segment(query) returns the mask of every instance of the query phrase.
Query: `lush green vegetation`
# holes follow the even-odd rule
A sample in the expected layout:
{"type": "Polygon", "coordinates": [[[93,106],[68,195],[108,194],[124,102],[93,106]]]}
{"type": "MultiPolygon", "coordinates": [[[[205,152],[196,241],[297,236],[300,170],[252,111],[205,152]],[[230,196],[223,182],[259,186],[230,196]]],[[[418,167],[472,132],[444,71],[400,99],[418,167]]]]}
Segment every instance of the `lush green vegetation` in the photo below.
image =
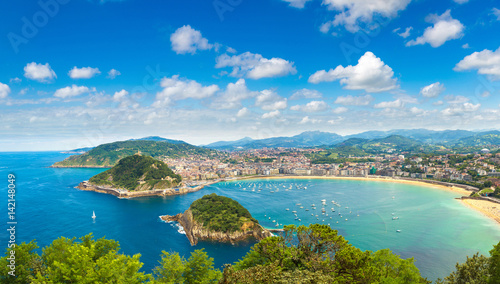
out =
{"type": "Polygon", "coordinates": [[[258,224],[258,221],[254,219],[246,208],[245,208],[236,201],[230,198],[216,195],[214,192],[212,194],[203,196],[203,197],[195,201],[191,204],[190,209],[192,212],[194,220],[202,224],[206,228],[212,231],[225,232],[234,232],[240,230],[244,223],[251,222],[258,224]]]}
{"type": "MultiPolygon", "coordinates": [[[[143,283],[152,279],[151,276],[139,271],[143,264],[139,261],[141,255],[127,256],[119,253],[119,243],[113,240],[102,239],[94,240],[91,233],[78,241],[74,238],[70,239],[62,237],[53,241],[51,245],[43,248],[41,256],[35,251],[38,247],[35,242],[25,243],[16,246],[16,277],[8,276],[9,270],[7,256],[0,259],[0,283],[20,284],[33,283],[129,283],[143,283]]],[[[6,255],[10,255],[10,249],[6,250],[6,255]]]]}
{"type": "MultiPolygon", "coordinates": [[[[53,241],[50,245],[42,249],[41,255],[36,252],[38,245],[33,241],[16,245],[16,277],[8,276],[10,249],[6,249],[6,256],[0,258],[0,283],[18,284],[37,283],[181,283],[189,284],[208,283],[312,283],[353,284],[384,283],[388,284],[411,283],[431,283],[421,276],[412,259],[402,259],[387,249],[374,252],[361,250],[351,245],[336,231],[325,225],[314,224],[307,227],[286,226],[283,235],[267,238],[254,245],[248,254],[233,265],[226,265],[224,272],[214,268],[213,260],[203,250],[195,250],[187,260],[176,252],[168,253],[163,251],[158,265],[150,275],[139,271],[143,264],[140,260],[140,255],[128,256],[119,253],[120,248],[118,242],[102,238],[94,241],[92,233],[77,240],[62,237],[53,241]]],[[[443,280],[438,279],[435,284],[460,284],[464,283],[487,284],[500,284],[500,241],[490,252],[489,258],[478,254],[467,258],[465,263],[456,265],[456,270],[443,280]]]]}
{"type": "Polygon", "coordinates": [[[53,166],[64,167],[78,167],[82,166],[91,167],[111,167],[117,164],[119,160],[125,157],[133,155],[140,151],[143,155],[147,155],[157,159],[167,157],[173,158],[186,157],[189,155],[200,155],[206,157],[220,154],[216,151],[191,145],[186,143],[172,143],[160,141],[151,141],[137,140],[135,141],[123,141],[104,144],[97,147],[84,154],[71,156],[60,162],[55,163],[53,166]]]}
{"type": "Polygon", "coordinates": [[[144,189],[163,188],[167,188],[180,183],[181,181],[181,177],[173,172],[166,164],[151,157],[139,155],[133,155],[120,160],[117,165],[106,171],[92,177],[89,181],[92,183],[99,185],[109,185],[130,190],[134,190],[143,182],[147,184],[144,189]]]}
{"type": "Polygon", "coordinates": [[[264,239],[254,246],[246,256],[234,265],[225,267],[221,283],[431,283],[421,277],[419,271],[413,263],[413,259],[404,260],[386,249],[375,252],[361,250],[351,245],[333,229],[325,225],[315,224],[308,227],[303,226],[297,227],[293,225],[285,226],[284,236],[277,236],[264,239]]]}

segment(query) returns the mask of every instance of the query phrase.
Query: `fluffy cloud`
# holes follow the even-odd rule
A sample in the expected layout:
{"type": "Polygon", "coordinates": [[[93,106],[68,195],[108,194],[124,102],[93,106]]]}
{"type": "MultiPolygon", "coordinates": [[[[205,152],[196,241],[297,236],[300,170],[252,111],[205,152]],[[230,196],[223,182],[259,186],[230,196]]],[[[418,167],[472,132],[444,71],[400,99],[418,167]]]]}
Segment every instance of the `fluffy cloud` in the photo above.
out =
{"type": "Polygon", "coordinates": [[[56,73],[53,71],[48,63],[44,64],[40,64],[33,62],[32,63],[28,63],[24,68],[25,73],[24,74],[25,77],[29,79],[34,80],[41,82],[49,82],[55,78],[57,78],[56,73]]]}
{"type": "Polygon", "coordinates": [[[477,69],[479,74],[488,75],[491,80],[496,80],[500,79],[500,46],[496,51],[492,51],[486,49],[480,52],[475,52],[467,56],[463,59],[455,66],[454,71],[461,71],[477,69]]]}
{"type": "Polygon", "coordinates": [[[380,59],[371,52],[367,52],[358,60],[358,64],[354,66],[350,65],[346,67],[340,65],[335,68],[328,71],[322,70],[316,72],[310,76],[308,81],[312,83],[329,82],[337,80],[340,80],[340,84],[345,85],[344,89],[355,90],[364,90],[367,92],[380,92],[387,91],[398,88],[397,81],[393,76],[394,74],[393,70],[380,59]]]}
{"type": "Polygon", "coordinates": [[[229,83],[224,92],[219,95],[212,101],[211,106],[217,109],[232,109],[241,107],[241,102],[246,99],[254,97],[258,95],[258,92],[254,92],[250,91],[247,87],[244,79],[240,79],[235,83],[229,83]]]}
{"type": "Polygon", "coordinates": [[[260,93],[257,97],[255,103],[255,105],[259,107],[264,110],[270,111],[272,110],[276,110],[285,109],[287,106],[287,99],[280,96],[274,92],[270,90],[264,90],[260,92],[260,93]]]}
{"type": "Polygon", "coordinates": [[[374,108],[400,108],[404,106],[404,102],[400,99],[398,99],[394,101],[382,102],[374,105],[374,108]]]}
{"type": "Polygon", "coordinates": [[[214,45],[209,43],[207,39],[202,37],[202,35],[200,31],[193,29],[190,25],[186,25],[177,29],[170,37],[172,49],[174,51],[178,54],[184,54],[188,53],[195,54],[197,50],[207,50],[212,49],[214,45]]]}
{"type": "Polygon", "coordinates": [[[87,93],[91,91],[88,87],[84,86],[78,86],[74,84],[71,86],[69,86],[56,90],[54,94],[54,97],[62,98],[63,99],[78,96],[84,93],[87,93]]]}
{"type": "Polygon", "coordinates": [[[330,29],[330,27],[337,26],[345,26],[346,29],[351,32],[357,32],[360,28],[360,23],[368,24],[372,23],[374,15],[381,16],[385,18],[391,18],[397,15],[399,11],[404,10],[411,0],[373,0],[369,1],[363,0],[353,0],[349,1],[343,0],[323,0],[323,5],[326,5],[329,10],[334,10],[339,12],[332,21],[326,23],[327,25],[323,25],[321,29],[322,32],[327,33],[330,29]]]}
{"type": "Polygon", "coordinates": [[[406,46],[422,45],[428,43],[433,47],[438,47],[442,45],[447,41],[459,38],[463,36],[464,25],[459,21],[451,17],[450,10],[448,10],[441,15],[433,14],[429,15],[426,19],[427,22],[435,24],[431,27],[427,27],[425,30],[423,35],[417,38],[406,43],[406,46]]]}
{"type": "Polygon", "coordinates": [[[9,86],[0,82],[0,99],[6,98],[9,94],[10,94],[11,90],[9,86]]]}
{"type": "Polygon", "coordinates": [[[439,96],[445,89],[444,85],[439,82],[437,82],[432,84],[431,84],[422,88],[420,92],[421,95],[425,97],[432,98],[439,96]]]}
{"type": "Polygon", "coordinates": [[[220,55],[216,60],[216,68],[232,67],[233,69],[230,75],[236,77],[244,76],[248,78],[255,79],[279,77],[297,73],[294,63],[280,58],[274,58],[268,59],[259,54],[255,54],[248,52],[242,53],[244,54],[230,56],[227,54],[220,55]]]}
{"type": "Polygon", "coordinates": [[[93,77],[101,73],[98,68],[93,68],[89,67],[77,68],[76,66],[68,72],[68,75],[73,79],[88,79],[93,77]]]}
{"type": "Polygon", "coordinates": [[[470,0],[452,0],[455,2],[459,4],[463,4],[468,2],[470,0]]]}
{"type": "Polygon", "coordinates": [[[338,107],[332,110],[332,112],[336,114],[340,114],[344,113],[348,111],[348,108],[344,107],[338,107]]]}
{"type": "Polygon", "coordinates": [[[129,92],[123,89],[121,91],[117,92],[114,93],[113,97],[113,101],[117,102],[121,101],[126,98],[129,94],[129,92]]]}
{"type": "Polygon", "coordinates": [[[320,112],[325,110],[328,109],[328,105],[326,102],[322,101],[312,101],[304,105],[296,105],[291,107],[291,110],[307,112],[320,112]]]}
{"type": "MultiPolygon", "coordinates": [[[[410,36],[410,33],[413,28],[414,27],[407,27],[404,32],[400,33],[396,33],[400,36],[404,38],[406,38],[410,36]]],[[[395,32],[398,30],[399,30],[398,28],[395,32]]]]}
{"type": "Polygon", "coordinates": [[[341,104],[347,106],[365,106],[370,104],[374,99],[371,95],[359,96],[354,96],[348,95],[344,97],[342,96],[338,97],[335,101],[336,104],[341,104]]]}
{"type": "Polygon", "coordinates": [[[250,114],[250,111],[245,107],[241,109],[240,109],[237,114],[237,117],[244,117],[250,114]]]}
{"type": "Polygon", "coordinates": [[[465,113],[469,113],[477,111],[480,108],[481,104],[473,104],[468,102],[466,103],[453,105],[441,111],[442,114],[446,116],[450,116],[461,115],[465,113]]]}
{"type": "Polygon", "coordinates": [[[114,79],[118,76],[121,75],[121,72],[115,69],[111,69],[108,73],[108,74],[107,78],[114,79]]]}
{"type": "Polygon", "coordinates": [[[155,107],[159,107],[171,104],[174,101],[186,99],[190,98],[195,99],[201,99],[209,97],[215,94],[219,90],[218,86],[214,84],[209,86],[203,86],[199,83],[193,80],[179,78],[179,75],[175,75],[169,78],[165,77],[162,79],[160,84],[163,90],[157,93],[155,103],[152,105],[155,107]]]}
{"type": "Polygon", "coordinates": [[[314,124],[321,123],[322,121],[322,120],[311,118],[308,117],[310,116],[307,116],[303,117],[301,121],[298,123],[303,124],[307,124],[309,123],[314,124]]]}
{"type": "Polygon", "coordinates": [[[304,8],[306,2],[312,1],[310,0],[281,0],[290,4],[289,5],[289,6],[301,9],[304,8]]]}
{"type": "Polygon", "coordinates": [[[293,93],[290,99],[293,100],[307,98],[305,99],[316,98],[321,98],[322,96],[322,95],[319,91],[315,90],[308,89],[304,88],[293,93]]]}
{"type": "Polygon", "coordinates": [[[498,18],[496,19],[500,21],[500,9],[494,8],[492,8],[492,14],[498,18]]]}
{"type": "Polygon", "coordinates": [[[269,113],[264,113],[262,116],[263,119],[275,118],[279,116],[280,115],[280,111],[278,110],[274,110],[276,111],[267,112],[269,113]]]}

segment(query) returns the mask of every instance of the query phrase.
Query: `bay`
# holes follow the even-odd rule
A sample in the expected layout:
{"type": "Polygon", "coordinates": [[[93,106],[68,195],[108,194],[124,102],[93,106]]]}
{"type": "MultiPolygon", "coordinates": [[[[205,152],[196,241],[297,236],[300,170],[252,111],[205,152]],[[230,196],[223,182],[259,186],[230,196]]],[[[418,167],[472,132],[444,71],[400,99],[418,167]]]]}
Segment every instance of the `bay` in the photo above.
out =
{"type": "MultiPolygon", "coordinates": [[[[81,191],[73,187],[105,169],[68,169],[48,168],[52,164],[69,156],[56,152],[17,152],[13,153],[0,153],[0,194],[7,200],[7,175],[12,172],[16,177],[16,242],[37,240],[39,247],[47,246],[58,237],[80,237],[92,232],[96,238],[105,237],[119,241],[123,253],[130,255],[140,253],[144,271],[149,272],[157,265],[162,249],[169,252],[176,251],[187,258],[194,249],[204,248],[214,260],[217,267],[236,261],[246,254],[254,242],[250,241],[235,245],[201,241],[197,246],[191,246],[176,224],[162,222],[158,216],[167,214],[172,215],[185,211],[194,200],[214,192],[237,200],[265,227],[274,228],[277,224],[297,224],[324,223],[339,231],[352,244],[364,250],[375,250],[388,248],[405,258],[414,257],[422,275],[432,280],[450,274],[456,262],[463,262],[467,256],[479,252],[485,254],[500,240],[500,225],[453,199],[460,196],[455,193],[419,185],[353,180],[288,179],[260,179],[223,182],[209,186],[198,192],[180,196],[120,199],[110,195],[81,191]],[[91,217],[94,210],[97,217],[94,223],[91,217]],[[326,199],[326,206],[322,205],[321,199],[326,199]],[[320,209],[325,207],[325,215],[320,209]]],[[[5,228],[0,235],[0,246],[6,246],[8,241],[7,228],[7,203],[3,203],[2,213],[5,228]]]]}

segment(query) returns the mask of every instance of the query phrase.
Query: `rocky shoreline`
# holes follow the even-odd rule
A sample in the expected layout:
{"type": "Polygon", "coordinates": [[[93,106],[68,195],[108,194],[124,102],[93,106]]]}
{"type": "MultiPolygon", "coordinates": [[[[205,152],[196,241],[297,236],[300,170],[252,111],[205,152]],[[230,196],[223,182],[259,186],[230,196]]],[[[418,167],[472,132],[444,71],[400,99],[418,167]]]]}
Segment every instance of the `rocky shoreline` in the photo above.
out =
{"type": "Polygon", "coordinates": [[[210,231],[194,220],[191,210],[188,209],[183,213],[172,216],[168,215],[160,216],[163,221],[170,222],[178,222],[183,228],[189,241],[193,246],[197,244],[199,240],[212,240],[222,242],[229,242],[233,244],[239,241],[245,240],[252,237],[259,240],[272,236],[271,232],[260,225],[255,223],[252,224],[253,228],[249,227],[242,229],[244,230],[231,233],[218,232],[210,231]]]}
{"type": "Polygon", "coordinates": [[[84,181],[74,188],[86,191],[90,191],[102,193],[109,194],[116,196],[120,198],[132,198],[152,196],[167,196],[180,195],[198,191],[208,185],[210,185],[213,183],[208,183],[191,188],[187,187],[183,187],[163,189],[157,189],[145,191],[130,191],[123,189],[107,186],[102,186],[93,184],[88,181],[84,181]]]}

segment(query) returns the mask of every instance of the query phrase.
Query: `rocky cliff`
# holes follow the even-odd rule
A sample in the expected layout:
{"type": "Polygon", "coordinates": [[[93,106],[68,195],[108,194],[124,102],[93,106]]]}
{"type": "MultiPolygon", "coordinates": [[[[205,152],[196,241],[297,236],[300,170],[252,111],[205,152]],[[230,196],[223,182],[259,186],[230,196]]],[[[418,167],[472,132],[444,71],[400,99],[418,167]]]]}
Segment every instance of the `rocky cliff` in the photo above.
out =
{"type": "Polygon", "coordinates": [[[183,227],[187,237],[192,245],[196,245],[199,240],[212,240],[222,242],[229,242],[233,244],[238,241],[244,240],[252,237],[258,240],[260,240],[273,235],[266,229],[265,229],[260,225],[254,222],[247,222],[238,230],[234,232],[224,232],[212,231],[206,228],[201,224],[194,220],[192,211],[189,209],[182,213],[172,216],[167,215],[159,217],[165,221],[171,221],[178,222],[183,227]]]}

